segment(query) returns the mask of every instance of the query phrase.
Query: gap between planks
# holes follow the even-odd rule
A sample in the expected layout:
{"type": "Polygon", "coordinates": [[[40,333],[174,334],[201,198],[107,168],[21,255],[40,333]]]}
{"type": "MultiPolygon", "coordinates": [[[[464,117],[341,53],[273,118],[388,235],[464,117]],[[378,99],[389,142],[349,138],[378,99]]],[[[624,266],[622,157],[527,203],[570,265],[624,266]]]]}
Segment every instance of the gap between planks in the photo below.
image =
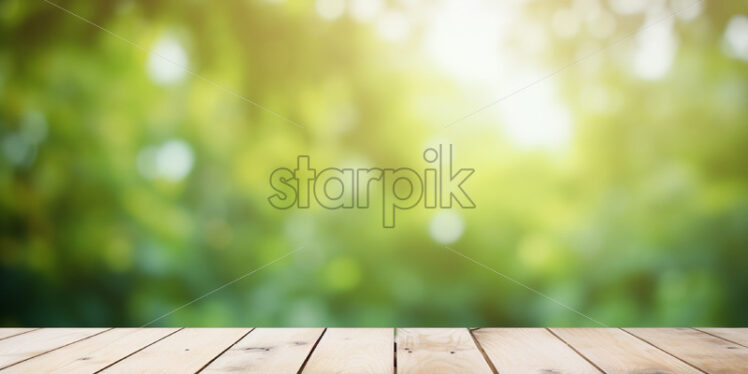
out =
{"type": "Polygon", "coordinates": [[[324,328],[322,332],[315,342],[309,353],[307,355],[304,361],[299,369],[297,373],[298,374],[302,373],[313,353],[316,349],[319,343],[327,331],[329,329],[325,328],[324,328]]]}
{"type": "Polygon", "coordinates": [[[199,373],[203,371],[220,357],[226,353],[226,352],[237,344],[241,341],[248,335],[253,332],[257,328],[251,328],[248,332],[243,335],[233,343],[227,347],[204,365],[198,370],[197,369],[197,373],[199,373]]]}
{"type": "Polygon", "coordinates": [[[0,340],[2,340],[20,335],[36,330],[38,330],[38,328],[6,328],[8,329],[3,329],[3,331],[0,335],[0,340]]]}
{"type": "Polygon", "coordinates": [[[113,328],[70,328],[46,329],[40,328],[11,336],[6,339],[0,340],[0,371],[43,355],[103,333],[113,328]],[[48,345],[37,348],[32,347],[29,340],[35,339],[41,341],[48,345]],[[7,347],[7,351],[2,350],[7,347]]]}
{"type": "Polygon", "coordinates": [[[698,371],[706,374],[710,374],[700,368],[695,366],[694,365],[679,357],[666,350],[650,341],[639,336],[623,328],[619,328],[624,332],[631,335],[640,340],[654,347],[660,351],[680,361],[698,371]]]}
{"type": "MultiPolygon", "coordinates": [[[[464,358],[474,367],[481,367],[479,360],[485,362],[483,372],[495,374],[517,373],[518,362],[544,361],[550,370],[560,358],[572,359],[571,354],[597,372],[604,373],[616,372],[624,363],[610,363],[616,360],[633,360],[644,366],[648,362],[668,369],[679,368],[697,373],[736,372],[748,372],[748,348],[743,344],[748,337],[748,329],[689,329],[586,328],[470,329],[464,328],[442,329],[316,329],[321,331],[307,343],[308,352],[296,352],[300,363],[293,373],[304,374],[333,369],[345,371],[345,365],[335,366],[335,360],[344,365],[345,352],[353,348],[357,336],[369,336],[361,342],[365,348],[355,348],[362,359],[371,354],[384,361],[372,366],[373,372],[406,373],[423,373],[443,365],[460,371],[466,368],[464,358]],[[497,346],[520,342],[531,348],[533,343],[546,342],[532,349],[525,349],[525,356],[509,351],[497,356],[497,346]],[[391,360],[384,359],[383,350],[386,346],[391,360]],[[438,366],[429,366],[434,359],[438,366]],[[333,362],[320,363],[332,358],[333,362]]],[[[102,334],[111,334],[118,329],[29,329],[0,330],[0,343],[11,349],[19,348],[16,354],[6,352],[4,368],[26,367],[47,357],[62,357],[62,352],[51,354],[64,348],[67,353],[81,350],[72,348],[96,344],[84,342],[90,339],[102,340],[102,334]],[[28,345],[41,338],[41,347],[28,345]]],[[[217,362],[238,351],[243,342],[259,329],[248,329],[237,338],[224,338],[194,367],[193,372],[211,372],[217,362]]],[[[125,361],[132,362],[140,357],[139,353],[185,330],[180,328],[130,349],[96,372],[106,370],[125,361]]],[[[193,331],[190,336],[200,337],[199,329],[188,329],[193,331]]],[[[576,372],[567,365],[559,372],[576,372]]],[[[263,329],[267,335],[273,329],[263,329]]]]}
{"type": "Polygon", "coordinates": [[[575,353],[586,361],[601,373],[605,373],[597,364],[592,361],[587,357],[580,352],[576,348],[560,337],[549,328],[545,328],[545,330],[568,347],[575,353]]]}
{"type": "MultiPolygon", "coordinates": [[[[642,339],[699,370],[706,373],[748,373],[748,348],[724,338],[706,333],[692,328],[626,328],[625,331],[642,339]]],[[[732,332],[741,336],[736,329],[732,332]]]]}
{"type": "Polygon", "coordinates": [[[484,349],[479,342],[475,336],[473,332],[478,329],[472,329],[468,328],[468,333],[472,339],[474,343],[484,359],[487,363],[493,374],[499,374],[499,373],[494,364],[490,359],[484,349]]]}

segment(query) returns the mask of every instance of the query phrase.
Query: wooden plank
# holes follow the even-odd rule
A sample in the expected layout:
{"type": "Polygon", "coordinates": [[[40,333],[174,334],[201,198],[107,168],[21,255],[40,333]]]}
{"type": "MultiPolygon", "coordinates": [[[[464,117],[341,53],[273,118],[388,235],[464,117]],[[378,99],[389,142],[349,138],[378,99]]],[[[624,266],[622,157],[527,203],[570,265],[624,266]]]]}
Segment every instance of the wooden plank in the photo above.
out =
{"type": "Polygon", "coordinates": [[[25,333],[34,330],[34,328],[0,328],[0,340],[25,333]]]}
{"type": "Polygon", "coordinates": [[[399,328],[397,332],[397,358],[398,372],[406,374],[417,373],[480,373],[491,374],[492,370],[473,340],[467,328],[399,328]]]}
{"type": "Polygon", "coordinates": [[[570,348],[567,344],[560,340],[545,329],[539,328],[483,328],[473,331],[473,334],[496,368],[501,374],[548,373],[560,374],[565,373],[591,373],[600,374],[599,370],[570,348]]]}
{"type": "Polygon", "coordinates": [[[324,329],[320,328],[259,328],[254,330],[208,366],[203,372],[212,374],[244,372],[261,374],[265,373],[272,374],[297,373],[308,356],[324,329]]]}
{"type": "Polygon", "coordinates": [[[177,330],[176,328],[120,328],[110,330],[20,363],[9,368],[4,372],[13,373],[57,373],[83,372],[92,373],[98,371],[136,351],[177,330]]]}
{"type": "Polygon", "coordinates": [[[362,373],[379,374],[394,373],[394,332],[392,328],[331,328],[326,330],[303,370],[304,374],[362,373]]]}
{"type": "Polygon", "coordinates": [[[705,332],[742,345],[745,347],[748,347],[748,328],[699,328],[696,330],[700,330],[705,332]]]}
{"type": "Polygon", "coordinates": [[[43,328],[5,339],[0,340],[0,368],[4,368],[14,364],[60,347],[105,331],[108,329],[100,328],[43,328]]]}
{"type": "Polygon", "coordinates": [[[690,328],[633,328],[626,330],[671,354],[708,373],[748,373],[748,348],[738,345],[690,328]]]}
{"type": "Polygon", "coordinates": [[[699,373],[699,371],[653,346],[619,329],[609,328],[554,328],[550,330],[605,372],[614,373],[699,373]]]}
{"type": "Polygon", "coordinates": [[[177,373],[196,372],[202,368],[250,331],[248,328],[185,328],[157,342],[104,370],[103,372],[110,373],[177,373]]]}

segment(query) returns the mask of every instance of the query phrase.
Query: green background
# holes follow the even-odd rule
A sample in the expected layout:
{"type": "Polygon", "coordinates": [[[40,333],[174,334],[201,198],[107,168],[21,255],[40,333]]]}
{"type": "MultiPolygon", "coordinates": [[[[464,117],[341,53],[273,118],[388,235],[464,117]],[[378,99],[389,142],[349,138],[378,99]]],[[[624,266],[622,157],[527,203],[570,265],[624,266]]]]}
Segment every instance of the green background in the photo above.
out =
{"type": "Polygon", "coordinates": [[[729,43],[747,36],[746,26],[727,32],[748,14],[746,1],[705,1],[694,17],[666,17],[688,1],[660,2],[660,10],[626,11],[598,1],[511,2],[512,14],[497,12],[504,24],[500,44],[481,44],[488,37],[469,16],[491,13],[466,5],[461,26],[437,19],[449,2],[389,1],[370,20],[353,18],[349,2],[340,15],[333,1],[59,1],[60,5],[128,40],[121,40],[43,1],[4,0],[0,2],[0,279],[2,286],[1,326],[139,326],[298,248],[303,249],[152,324],[203,326],[590,326],[594,323],[443,248],[438,232],[456,232],[448,246],[608,325],[748,325],[748,58],[729,43]],[[425,167],[422,151],[435,144],[454,144],[456,166],[477,169],[465,187],[477,206],[473,209],[432,210],[421,207],[398,212],[396,229],[381,228],[381,209],[327,210],[321,208],[277,210],[268,205],[270,172],[277,167],[295,167],[297,154],[310,155],[313,167],[425,167]],[[594,51],[601,51],[550,78],[446,129],[446,125],[594,51]],[[300,128],[231,94],[212,81],[300,124],[300,128]],[[155,53],[172,56],[204,79],[163,63],[155,53]],[[443,22],[445,39],[429,42],[434,22],[443,22]],[[648,39],[669,41],[667,45],[639,51],[648,39]],[[549,123],[569,132],[544,137],[549,123]],[[496,63],[480,56],[499,48],[496,63]],[[646,61],[665,61],[664,72],[646,61]],[[591,27],[601,19],[614,27],[591,27]],[[430,44],[438,58],[423,49],[430,44]]]}

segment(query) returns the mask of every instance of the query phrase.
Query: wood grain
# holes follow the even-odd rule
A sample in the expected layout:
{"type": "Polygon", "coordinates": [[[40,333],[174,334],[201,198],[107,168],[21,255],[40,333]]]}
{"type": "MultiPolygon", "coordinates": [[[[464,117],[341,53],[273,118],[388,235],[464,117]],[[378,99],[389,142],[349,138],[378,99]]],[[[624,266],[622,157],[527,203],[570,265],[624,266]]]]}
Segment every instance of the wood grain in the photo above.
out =
{"type": "Polygon", "coordinates": [[[44,328],[0,340],[0,368],[4,368],[19,362],[36,356],[52,350],[105,331],[108,329],[100,328],[44,328]]]}
{"type": "Polygon", "coordinates": [[[697,329],[705,332],[728,340],[742,345],[745,347],[748,347],[748,328],[699,328],[697,329]]]}
{"type": "Polygon", "coordinates": [[[275,329],[271,328],[249,329],[86,328],[47,328],[26,330],[15,328],[0,331],[0,371],[9,373],[70,372],[180,373],[184,372],[231,373],[395,373],[525,373],[548,374],[578,373],[587,374],[616,373],[657,374],[674,373],[748,373],[748,348],[739,343],[746,343],[747,328],[729,329],[716,328],[690,329],[617,329],[609,328],[535,329],[481,328],[471,332],[463,328],[423,329],[397,328],[397,337],[391,328],[328,329],[314,328],[275,329]]]}
{"type": "Polygon", "coordinates": [[[154,328],[150,329],[136,328],[113,329],[44,354],[10,367],[4,372],[13,373],[69,373],[73,372],[90,373],[98,371],[161,338],[178,330],[174,328],[154,328]]]}
{"type": "Polygon", "coordinates": [[[707,373],[748,373],[748,348],[738,345],[690,328],[633,328],[625,330],[672,354],[707,373]]]}
{"type": "Polygon", "coordinates": [[[203,372],[212,374],[245,372],[243,373],[272,374],[297,373],[314,346],[324,329],[320,328],[259,328],[253,330],[245,337],[208,366],[203,372]]]}
{"type": "Polygon", "coordinates": [[[403,374],[428,373],[492,373],[491,369],[476,345],[466,328],[399,328],[397,332],[397,346],[398,372],[403,374]]]}
{"type": "Polygon", "coordinates": [[[550,330],[583,355],[606,373],[700,373],[699,371],[653,346],[619,329],[611,328],[554,328],[550,330]]]}
{"type": "Polygon", "coordinates": [[[498,371],[503,374],[516,374],[534,373],[543,374],[552,373],[559,374],[566,373],[597,374],[601,372],[560,340],[545,329],[539,328],[483,328],[473,331],[473,334],[498,371]]]}
{"type": "Polygon", "coordinates": [[[1,329],[0,330],[0,340],[10,337],[22,334],[36,329],[32,328],[3,328],[1,329]]]}
{"type": "Polygon", "coordinates": [[[326,330],[302,373],[307,374],[362,373],[381,374],[394,373],[394,332],[392,328],[331,328],[326,330]]]}
{"type": "Polygon", "coordinates": [[[104,370],[105,373],[177,373],[196,372],[202,368],[250,331],[248,328],[185,328],[157,342],[104,370]]]}

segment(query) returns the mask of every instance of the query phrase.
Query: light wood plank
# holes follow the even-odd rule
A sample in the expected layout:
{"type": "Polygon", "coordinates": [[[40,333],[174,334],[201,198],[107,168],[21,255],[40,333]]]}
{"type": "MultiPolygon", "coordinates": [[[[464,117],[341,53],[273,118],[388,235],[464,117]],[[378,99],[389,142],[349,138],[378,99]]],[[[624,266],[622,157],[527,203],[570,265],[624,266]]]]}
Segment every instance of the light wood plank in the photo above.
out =
{"type": "Polygon", "coordinates": [[[105,331],[107,329],[101,328],[45,328],[0,340],[0,369],[71,343],[105,331]]]}
{"type": "Polygon", "coordinates": [[[297,373],[308,356],[323,331],[323,328],[259,328],[254,330],[208,366],[203,372],[212,374],[241,372],[261,374],[266,373],[270,374],[297,373]]]}
{"type": "Polygon", "coordinates": [[[307,374],[362,373],[378,374],[394,373],[394,332],[392,328],[331,328],[326,330],[317,347],[312,354],[302,373],[307,374]]]}
{"type": "Polygon", "coordinates": [[[397,348],[398,372],[403,374],[424,373],[482,373],[489,374],[493,372],[466,328],[399,328],[397,332],[397,348]]]}
{"type": "Polygon", "coordinates": [[[136,351],[177,330],[176,328],[119,328],[111,330],[102,333],[39,356],[10,367],[4,372],[13,373],[92,373],[102,369],[136,351]]]}
{"type": "Polygon", "coordinates": [[[182,373],[198,371],[251,330],[246,328],[185,328],[155,343],[112,366],[104,370],[105,373],[182,373]]]}
{"type": "Polygon", "coordinates": [[[748,347],[748,328],[699,328],[697,329],[708,333],[728,340],[742,345],[745,347],[748,347]]]}
{"type": "Polygon", "coordinates": [[[601,372],[575,352],[565,343],[543,328],[483,328],[472,332],[473,334],[498,371],[503,374],[516,374],[535,373],[543,374],[552,373],[559,374],[566,373],[597,374],[601,372]]]}
{"type": "Polygon", "coordinates": [[[709,373],[748,373],[748,348],[721,339],[690,328],[634,328],[626,330],[639,337],[700,369],[709,373]]]}
{"type": "Polygon", "coordinates": [[[552,328],[554,333],[583,355],[606,373],[699,373],[699,371],[649,344],[619,329],[609,328],[552,328]]]}
{"type": "Polygon", "coordinates": [[[34,328],[1,328],[0,331],[0,340],[25,333],[34,330],[34,328]]]}

